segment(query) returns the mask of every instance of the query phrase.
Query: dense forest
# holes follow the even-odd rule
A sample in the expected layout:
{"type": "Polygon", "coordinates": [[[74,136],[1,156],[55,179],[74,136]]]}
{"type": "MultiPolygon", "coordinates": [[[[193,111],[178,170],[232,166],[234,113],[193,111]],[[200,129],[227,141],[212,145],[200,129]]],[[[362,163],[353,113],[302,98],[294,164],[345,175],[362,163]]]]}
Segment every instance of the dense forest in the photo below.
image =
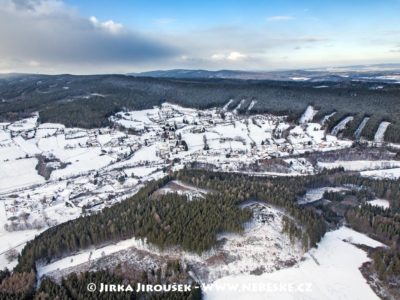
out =
{"type": "Polygon", "coordinates": [[[400,250],[400,214],[390,209],[384,209],[380,207],[372,206],[367,204],[357,208],[351,209],[347,214],[346,218],[351,226],[356,230],[367,233],[375,239],[393,247],[395,249],[400,250]]]}
{"type": "MultiPolygon", "coordinates": [[[[400,142],[399,128],[400,107],[399,103],[400,87],[394,84],[383,84],[386,88],[378,90],[372,88],[376,83],[360,82],[329,82],[327,88],[315,88],[316,83],[308,82],[268,81],[221,79],[182,79],[137,77],[121,75],[101,75],[83,76],[61,75],[50,76],[46,75],[15,75],[0,78],[0,120],[14,120],[28,115],[34,111],[39,111],[41,122],[57,122],[73,127],[90,128],[109,125],[108,117],[118,111],[126,109],[139,109],[150,108],[166,101],[189,107],[200,108],[221,107],[230,99],[235,99],[232,108],[242,99],[247,100],[238,113],[246,113],[251,100],[256,99],[257,103],[250,113],[263,113],[267,112],[282,115],[288,115],[289,119],[297,120],[308,105],[313,104],[319,111],[314,120],[319,121],[327,114],[337,111],[327,126],[331,128],[347,115],[353,115],[354,119],[344,134],[346,137],[353,138],[355,130],[365,115],[371,117],[361,135],[372,140],[381,120],[386,120],[393,123],[388,129],[385,136],[387,141],[400,142]]],[[[318,85],[325,84],[321,81],[318,85]]]]}
{"type": "Polygon", "coordinates": [[[296,198],[304,193],[307,187],[313,184],[313,177],[271,178],[262,178],[236,174],[203,172],[195,170],[187,170],[177,174],[177,178],[190,183],[196,186],[220,190],[225,197],[232,197],[240,202],[250,199],[257,199],[277,206],[284,209],[294,220],[290,219],[286,219],[286,223],[291,224],[283,228],[292,237],[294,237],[302,241],[304,249],[308,249],[316,245],[320,240],[327,230],[323,218],[314,212],[314,210],[297,205],[296,198]]]}
{"type": "Polygon", "coordinates": [[[385,287],[395,299],[399,299],[400,295],[400,251],[392,248],[384,248],[380,247],[371,251],[372,262],[368,264],[369,266],[368,271],[373,274],[377,274],[378,277],[385,287]]]}

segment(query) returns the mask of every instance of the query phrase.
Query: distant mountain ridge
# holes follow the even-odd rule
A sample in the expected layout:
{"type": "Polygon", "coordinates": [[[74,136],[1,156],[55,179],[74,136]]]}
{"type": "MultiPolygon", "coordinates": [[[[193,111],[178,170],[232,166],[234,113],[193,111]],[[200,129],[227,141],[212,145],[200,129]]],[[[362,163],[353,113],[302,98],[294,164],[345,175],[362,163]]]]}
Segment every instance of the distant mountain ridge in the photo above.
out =
{"type": "Polygon", "coordinates": [[[359,81],[388,82],[400,82],[400,64],[375,64],[373,65],[358,65],[327,68],[304,69],[290,70],[264,71],[219,70],[215,71],[200,69],[183,69],[157,70],[138,73],[129,73],[128,75],[140,77],[175,78],[198,79],[202,78],[211,79],[215,78],[228,79],[261,80],[305,81],[317,82],[328,81],[348,81],[355,80],[359,81]]]}
{"type": "Polygon", "coordinates": [[[129,75],[144,77],[159,77],[166,78],[164,77],[179,78],[214,78],[237,79],[275,79],[280,76],[284,74],[288,75],[290,74],[294,76],[297,75],[304,75],[310,72],[302,70],[280,71],[252,71],[230,70],[221,70],[213,71],[201,69],[197,69],[193,70],[189,69],[172,69],[170,70],[159,70],[137,73],[130,73],[129,75]]]}

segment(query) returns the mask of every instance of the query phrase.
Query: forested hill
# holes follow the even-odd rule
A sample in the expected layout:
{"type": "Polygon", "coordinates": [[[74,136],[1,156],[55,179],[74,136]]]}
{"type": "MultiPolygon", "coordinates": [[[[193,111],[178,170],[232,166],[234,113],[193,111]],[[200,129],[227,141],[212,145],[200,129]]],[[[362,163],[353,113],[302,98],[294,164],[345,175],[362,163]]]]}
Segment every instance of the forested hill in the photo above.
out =
{"type": "Polygon", "coordinates": [[[295,119],[300,116],[309,104],[313,104],[320,111],[315,118],[319,120],[326,114],[336,111],[335,122],[348,115],[354,116],[354,122],[349,125],[355,129],[364,116],[372,116],[362,134],[372,139],[382,119],[393,123],[386,132],[385,140],[400,142],[400,136],[396,134],[400,128],[400,88],[400,84],[349,81],[333,82],[302,82],[219,79],[183,79],[136,77],[121,75],[92,75],[84,76],[62,75],[14,75],[0,76],[0,121],[18,119],[34,111],[39,111],[41,122],[58,122],[67,125],[87,128],[108,125],[108,117],[114,113],[123,109],[146,109],[166,101],[189,107],[204,108],[223,105],[231,98],[238,102],[242,99],[247,99],[246,104],[242,106],[242,113],[246,111],[252,99],[257,99],[257,104],[252,108],[251,113],[268,112],[279,114],[286,114],[295,119]]]}

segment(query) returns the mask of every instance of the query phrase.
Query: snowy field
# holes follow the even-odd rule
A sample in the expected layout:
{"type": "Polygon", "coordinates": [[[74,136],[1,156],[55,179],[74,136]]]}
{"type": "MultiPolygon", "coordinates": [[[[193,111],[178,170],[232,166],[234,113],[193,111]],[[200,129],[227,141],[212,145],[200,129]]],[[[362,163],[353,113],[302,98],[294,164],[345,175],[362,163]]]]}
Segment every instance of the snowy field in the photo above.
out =
{"type": "Polygon", "coordinates": [[[345,190],[347,190],[347,188],[341,187],[323,187],[321,188],[309,189],[304,196],[299,199],[298,198],[298,203],[301,204],[307,204],[315,202],[322,199],[325,192],[339,192],[345,190]]]}
{"type": "Polygon", "coordinates": [[[319,244],[317,249],[313,249],[305,255],[305,260],[301,262],[295,267],[281,270],[271,273],[265,273],[259,276],[251,275],[228,276],[214,282],[211,286],[207,287],[206,300],[233,299],[243,299],[260,300],[268,299],[279,300],[302,299],[312,300],[329,299],[333,300],[342,299],[361,299],[366,300],[379,299],[367,283],[359,269],[363,263],[369,261],[366,252],[352,244],[360,244],[372,247],[382,246],[382,244],[364,235],[345,227],[328,232],[319,244]]]}
{"type": "Polygon", "coordinates": [[[358,160],[353,160],[351,161],[346,161],[324,162],[318,162],[317,166],[323,169],[330,169],[342,167],[348,171],[359,171],[374,170],[394,168],[400,168],[400,161],[390,160],[377,160],[373,161],[363,160],[362,161],[358,160]]]}
{"type": "Polygon", "coordinates": [[[361,175],[367,177],[375,178],[377,179],[381,178],[392,179],[399,179],[400,177],[400,168],[390,168],[392,169],[373,170],[369,171],[365,171],[361,172],[361,175]]]}
{"type": "Polygon", "coordinates": [[[37,173],[35,167],[37,164],[37,158],[26,158],[28,159],[11,160],[13,161],[2,162],[0,168],[0,191],[11,191],[18,188],[31,185],[44,183],[45,179],[37,173]]]}
{"type": "Polygon", "coordinates": [[[6,224],[7,216],[5,208],[4,201],[0,201],[0,241],[1,239],[0,248],[0,269],[4,269],[6,267],[10,269],[16,266],[17,261],[15,260],[9,261],[6,257],[6,252],[11,249],[15,249],[19,252],[25,246],[26,242],[34,238],[34,237],[41,232],[38,230],[27,230],[15,232],[9,232],[5,230],[4,225],[6,224]]]}
{"type": "Polygon", "coordinates": [[[320,169],[331,169],[335,168],[342,167],[347,171],[359,171],[362,176],[374,178],[378,179],[382,178],[391,179],[396,179],[400,178],[400,161],[396,160],[377,160],[373,161],[365,160],[360,160],[358,161],[346,161],[324,162],[318,162],[317,165],[320,169]]]}

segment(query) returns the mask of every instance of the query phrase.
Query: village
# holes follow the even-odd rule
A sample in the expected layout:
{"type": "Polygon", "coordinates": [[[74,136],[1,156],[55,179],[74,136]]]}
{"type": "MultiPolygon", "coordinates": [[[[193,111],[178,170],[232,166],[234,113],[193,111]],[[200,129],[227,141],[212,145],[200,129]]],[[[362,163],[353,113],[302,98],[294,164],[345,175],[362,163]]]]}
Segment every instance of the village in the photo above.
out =
{"type": "MultiPolygon", "coordinates": [[[[62,124],[40,123],[38,114],[16,122],[0,124],[0,146],[1,168],[0,172],[1,228],[5,242],[2,251],[12,248],[21,249],[24,242],[45,229],[78,217],[99,211],[133,195],[149,181],[164,177],[169,173],[186,167],[207,169],[217,171],[238,172],[264,176],[301,176],[318,172],[319,168],[304,158],[303,154],[343,149],[351,147],[354,141],[339,139],[340,128],[334,135],[327,132],[322,122],[312,122],[316,111],[310,105],[297,122],[288,122],[286,117],[267,114],[250,114],[257,101],[251,102],[244,114],[238,112],[244,101],[232,108],[233,100],[222,107],[199,110],[166,103],[152,109],[137,111],[121,111],[110,117],[111,126],[106,128],[85,129],[79,128],[67,128],[62,124]],[[20,239],[15,233],[20,232],[20,239]]],[[[3,263],[8,266],[14,265],[14,261],[3,263]]]]}

